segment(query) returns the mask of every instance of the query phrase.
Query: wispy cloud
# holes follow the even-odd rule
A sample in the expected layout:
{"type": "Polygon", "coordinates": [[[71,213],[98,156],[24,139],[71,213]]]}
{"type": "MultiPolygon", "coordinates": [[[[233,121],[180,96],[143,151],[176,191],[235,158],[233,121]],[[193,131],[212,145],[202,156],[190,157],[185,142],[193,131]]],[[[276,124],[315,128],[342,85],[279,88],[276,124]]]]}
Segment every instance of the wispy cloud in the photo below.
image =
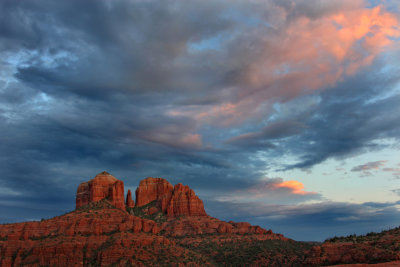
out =
{"type": "Polygon", "coordinates": [[[387,172],[393,173],[392,174],[393,176],[399,179],[400,177],[400,168],[383,168],[382,171],[387,172]]]}
{"type": "Polygon", "coordinates": [[[389,172],[395,177],[399,178],[400,176],[400,168],[386,167],[385,166],[389,162],[386,160],[381,160],[379,161],[370,162],[360,165],[356,166],[351,169],[351,171],[356,172],[361,172],[363,176],[371,176],[373,171],[378,171],[389,172]]]}
{"type": "Polygon", "coordinates": [[[356,172],[360,171],[365,172],[367,172],[371,170],[377,170],[384,166],[387,162],[387,160],[381,160],[379,161],[370,162],[360,165],[356,166],[351,169],[351,171],[356,172]]]}

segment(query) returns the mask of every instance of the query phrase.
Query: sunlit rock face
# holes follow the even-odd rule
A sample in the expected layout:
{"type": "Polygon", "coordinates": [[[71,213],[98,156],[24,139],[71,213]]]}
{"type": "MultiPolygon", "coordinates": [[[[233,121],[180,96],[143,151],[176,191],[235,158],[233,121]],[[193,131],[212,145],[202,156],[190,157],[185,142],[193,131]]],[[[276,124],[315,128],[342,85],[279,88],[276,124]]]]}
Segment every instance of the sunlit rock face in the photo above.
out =
{"type": "Polygon", "coordinates": [[[115,207],[123,209],[125,208],[124,197],[124,186],[123,182],[117,179],[110,174],[104,171],[98,174],[91,180],[87,182],[83,182],[78,186],[76,198],[76,209],[84,205],[104,199],[108,199],[115,207]]]}

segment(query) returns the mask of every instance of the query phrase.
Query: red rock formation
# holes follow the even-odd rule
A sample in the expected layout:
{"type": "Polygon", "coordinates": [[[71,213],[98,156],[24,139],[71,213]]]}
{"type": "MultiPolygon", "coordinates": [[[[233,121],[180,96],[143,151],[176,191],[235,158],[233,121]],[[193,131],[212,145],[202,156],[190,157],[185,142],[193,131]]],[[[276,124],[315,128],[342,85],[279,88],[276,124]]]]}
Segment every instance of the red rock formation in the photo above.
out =
{"type": "Polygon", "coordinates": [[[182,215],[191,216],[207,216],[207,215],[204,209],[203,202],[195,195],[194,191],[187,186],[183,186],[180,182],[179,184],[175,185],[172,196],[169,202],[166,212],[168,216],[178,216],[182,215]]]}
{"type": "Polygon", "coordinates": [[[108,199],[115,207],[123,209],[125,208],[124,199],[124,186],[123,182],[117,179],[105,171],[98,174],[91,181],[81,183],[77,189],[76,202],[76,209],[84,205],[104,199],[108,199]]]}
{"type": "Polygon", "coordinates": [[[136,190],[136,206],[139,207],[143,206],[153,201],[157,200],[158,205],[161,210],[165,212],[168,204],[172,195],[173,190],[173,186],[166,180],[162,178],[154,178],[150,177],[143,180],[139,183],[139,186],[136,190]]]}
{"type": "Polygon", "coordinates": [[[154,178],[150,177],[141,181],[136,191],[136,206],[139,207],[143,206],[153,201],[157,201],[157,207],[166,214],[171,217],[182,216],[207,216],[206,211],[205,213],[203,202],[196,195],[192,189],[179,183],[173,187],[168,181],[162,178],[154,178]]]}
{"type": "MultiPolygon", "coordinates": [[[[203,204],[189,187],[178,184],[174,187],[162,178],[148,178],[140,183],[137,198],[142,206],[156,200],[157,207],[149,205],[136,214],[144,217],[131,215],[124,209],[115,209],[115,206],[124,207],[123,190],[123,183],[107,173],[101,173],[89,182],[83,183],[79,186],[76,200],[77,206],[87,205],[71,212],[48,220],[0,225],[0,267],[19,266],[124,266],[213,266],[216,262],[225,266],[319,266],[329,264],[350,263],[354,262],[373,263],[393,260],[393,266],[399,266],[400,253],[399,246],[400,228],[358,238],[354,237],[349,241],[332,241],[300,253],[297,246],[295,252],[285,251],[297,242],[288,239],[283,236],[245,222],[238,223],[221,221],[205,214],[203,204]],[[274,240],[274,246],[267,246],[266,240],[274,240]],[[278,242],[288,242],[281,248],[278,242]],[[158,216],[146,216],[154,213],[158,216]],[[176,218],[179,214],[185,216],[176,218]],[[245,263],[243,259],[251,261],[245,263]]],[[[131,205],[131,194],[128,190],[127,205],[131,205]]]]}
{"type": "Polygon", "coordinates": [[[130,189],[129,189],[127,193],[126,202],[126,206],[129,208],[133,208],[135,205],[134,200],[133,202],[132,197],[130,189]]]}
{"type": "Polygon", "coordinates": [[[231,240],[235,242],[241,242],[245,246],[255,240],[264,240],[271,239],[288,240],[282,236],[274,234],[262,229],[261,233],[257,233],[259,227],[246,224],[237,224],[224,222],[208,216],[198,217],[186,217],[178,219],[171,217],[167,218],[163,223],[134,216],[121,209],[116,209],[106,200],[101,200],[69,213],[48,220],[0,225],[0,267],[17,266],[120,266],[154,266],[159,265],[159,255],[167,255],[164,263],[169,266],[178,266],[172,262],[188,262],[188,255],[197,262],[202,264],[189,264],[185,266],[200,266],[209,265],[201,259],[202,255],[197,252],[188,250],[175,242],[184,241],[183,245],[202,241],[202,234],[212,234],[210,242],[217,244],[231,240]],[[246,235],[238,234],[247,229],[246,235]],[[222,224],[225,230],[220,232],[222,224]],[[176,236],[185,237],[176,240],[176,236]]]}

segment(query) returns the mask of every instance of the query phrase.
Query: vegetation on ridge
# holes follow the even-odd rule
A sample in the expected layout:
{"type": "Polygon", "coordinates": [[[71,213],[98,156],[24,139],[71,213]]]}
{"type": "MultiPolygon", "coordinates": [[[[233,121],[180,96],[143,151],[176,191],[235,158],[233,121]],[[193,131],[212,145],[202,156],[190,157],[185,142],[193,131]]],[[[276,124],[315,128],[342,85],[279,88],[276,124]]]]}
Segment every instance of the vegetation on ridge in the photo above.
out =
{"type": "Polygon", "coordinates": [[[140,207],[136,207],[132,208],[126,207],[126,210],[131,214],[135,216],[142,217],[140,218],[152,220],[158,223],[162,223],[166,221],[167,219],[166,215],[161,211],[157,208],[157,201],[155,200],[145,205],[140,207]],[[149,209],[153,208],[157,210],[153,214],[149,214],[149,209]]]}

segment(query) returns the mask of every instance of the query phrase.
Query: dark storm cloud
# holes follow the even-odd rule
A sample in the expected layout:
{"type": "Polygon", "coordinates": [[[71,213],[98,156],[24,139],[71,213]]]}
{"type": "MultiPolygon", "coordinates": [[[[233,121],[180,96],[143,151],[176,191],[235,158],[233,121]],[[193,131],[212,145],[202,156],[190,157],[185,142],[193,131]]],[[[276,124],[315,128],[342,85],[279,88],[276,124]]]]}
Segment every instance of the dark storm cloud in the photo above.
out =
{"type": "Polygon", "coordinates": [[[263,147],[268,147],[272,148],[276,147],[271,143],[267,142],[276,139],[281,139],[286,137],[295,135],[300,134],[304,127],[306,126],[302,123],[297,121],[285,121],[281,122],[279,121],[277,122],[273,122],[269,124],[265,127],[259,132],[252,132],[248,133],[238,136],[232,138],[227,141],[228,143],[248,147],[254,146],[259,149],[263,149],[263,147]]]}
{"type": "MultiPolygon", "coordinates": [[[[236,218],[248,218],[252,222],[263,219],[278,226],[283,220],[274,221],[266,212],[295,219],[288,229],[300,221],[305,229],[315,224],[331,226],[335,216],[351,220],[356,207],[365,210],[365,206],[338,204],[305,207],[289,212],[289,207],[276,206],[262,207],[261,213],[255,213],[238,204],[212,202],[216,195],[234,195],[238,189],[251,189],[260,184],[267,171],[279,167],[254,152],[280,159],[286,155],[294,155],[300,162],[287,168],[308,167],[332,157],[344,157],[363,150],[378,148],[383,145],[374,143],[378,138],[399,138],[399,96],[385,97],[383,93],[390,91],[399,78],[394,70],[383,72],[384,62],[373,66],[353,77],[337,75],[344,63],[320,64],[335,61],[335,54],[326,53],[320,44],[333,41],[305,38],[301,33],[319,36],[326,32],[326,37],[340,37],[337,32],[320,31],[319,22],[330,30],[331,20],[297,24],[299,17],[315,21],[339,11],[357,9],[363,2],[353,1],[273,1],[234,2],[230,1],[13,1],[0,1],[0,170],[0,222],[49,217],[74,208],[75,191],[78,184],[105,170],[122,180],[128,188],[135,189],[139,181],[147,176],[165,177],[173,183],[182,182],[191,186],[208,204],[228,208],[236,218]]],[[[348,54],[357,55],[359,46],[366,45],[363,38],[349,44],[348,54]]],[[[321,194],[304,194],[291,199],[298,201],[322,199],[321,194]]],[[[377,45],[361,52],[374,58],[383,46],[377,45]]],[[[386,222],[392,222],[389,206],[382,213],[376,212],[371,215],[382,216],[386,222]]],[[[294,193],[291,188],[280,188],[279,193],[287,196],[294,193]]],[[[361,68],[364,57],[359,56],[355,69],[361,68]]],[[[372,226],[373,218],[362,217],[372,226]]]]}
{"type": "Polygon", "coordinates": [[[393,90],[397,82],[398,78],[386,80],[385,74],[380,73],[375,75],[373,74],[376,70],[371,69],[369,73],[356,76],[338,85],[337,87],[327,90],[321,94],[321,101],[311,117],[308,120],[306,124],[311,130],[300,136],[296,140],[299,144],[300,150],[307,151],[302,157],[303,161],[293,167],[308,167],[321,162],[330,157],[339,158],[343,158],[354,153],[382,148],[384,145],[379,142],[380,139],[391,138],[400,139],[400,127],[398,123],[400,120],[400,111],[399,106],[400,96],[396,94],[395,96],[381,98],[377,96],[379,90],[386,91],[383,89],[393,90]]]}
{"type": "MultiPolygon", "coordinates": [[[[345,81],[332,88],[327,89],[320,94],[315,95],[318,100],[303,111],[292,114],[285,118],[288,123],[295,121],[303,126],[296,129],[299,133],[288,139],[272,143],[277,147],[271,153],[276,155],[288,153],[299,157],[300,162],[288,168],[308,168],[329,158],[345,158],[359,153],[382,148],[387,146],[378,141],[382,139],[393,138],[398,141],[400,137],[399,95],[395,94],[389,97],[379,96],[379,92],[389,92],[395,88],[399,77],[389,77],[372,68],[367,71],[345,81]]],[[[248,134],[232,138],[239,141],[244,138],[247,143],[258,143],[275,140],[272,136],[265,136],[262,131],[255,134],[248,134]]],[[[299,101],[293,104],[298,105],[299,101]]],[[[275,124],[271,122],[271,127],[275,124]]]]}
{"type": "MultiPolygon", "coordinates": [[[[215,150],[203,146],[196,121],[189,117],[171,117],[165,115],[165,110],[176,101],[186,101],[180,98],[183,92],[190,96],[195,89],[210,90],[224,79],[218,68],[222,66],[213,64],[207,58],[215,57],[212,53],[205,57],[201,52],[188,55],[187,43],[194,43],[221,33],[233,26],[235,22],[227,16],[219,16],[228,8],[217,1],[207,2],[178,2],[171,5],[164,2],[128,2],[124,1],[104,2],[67,1],[56,4],[51,1],[35,1],[23,3],[4,1],[1,5],[3,23],[1,28],[2,52],[15,54],[7,63],[15,65],[16,69],[9,69],[8,83],[3,82],[1,123],[4,130],[1,135],[2,156],[1,163],[5,173],[1,182],[3,187],[14,194],[9,199],[22,199],[18,193],[35,197],[40,192],[66,199],[71,202],[66,207],[73,207],[73,196],[77,183],[90,178],[103,169],[107,169],[133,187],[137,185],[138,180],[148,176],[164,176],[173,180],[186,179],[199,188],[204,187],[211,180],[220,187],[233,188],[249,181],[242,181],[243,177],[253,181],[257,177],[256,162],[252,163],[254,167],[241,170],[247,160],[241,156],[233,155],[232,159],[243,163],[234,174],[228,174],[227,169],[235,168],[235,164],[226,158],[227,152],[215,150]],[[27,175],[21,174],[21,170],[26,171],[27,175]],[[229,180],[229,186],[224,185],[229,180]]],[[[216,102],[219,98],[214,96],[202,103],[216,102]]],[[[37,197],[36,204],[46,202],[37,197]]]]}
{"type": "Polygon", "coordinates": [[[375,69],[371,67],[367,71],[347,79],[336,86],[325,90],[320,93],[298,99],[294,101],[282,104],[282,108],[286,108],[293,113],[285,114],[276,112],[277,122],[270,122],[265,128],[258,132],[248,133],[231,138],[230,143],[240,146],[244,141],[246,145],[255,144],[260,144],[259,148],[263,149],[260,145],[269,143],[275,147],[269,154],[277,156],[284,154],[290,154],[298,157],[299,162],[286,168],[308,168],[329,158],[342,159],[363,152],[382,149],[389,146],[379,141],[383,139],[389,139],[400,140],[400,110],[399,106],[400,96],[396,93],[387,97],[379,93],[394,92],[399,78],[397,74],[393,76],[392,72],[384,73],[378,71],[380,66],[375,69]],[[272,136],[264,131],[270,127],[275,129],[277,125],[298,125],[293,128],[284,128],[286,132],[282,132],[282,136],[272,136]],[[308,105],[306,100],[311,97],[317,99],[312,105],[308,105]],[[291,110],[291,106],[296,106],[295,110],[291,110]],[[300,106],[304,104],[304,111],[300,106]]]}
{"type": "Polygon", "coordinates": [[[217,1],[204,2],[188,1],[169,4],[163,1],[149,2],[145,1],[127,2],[129,1],[97,2],[65,1],[57,4],[51,1],[35,1],[23,3],[16,3],[12,1],[2,2],[3,20],[1,35],[4,44],[8,44],[2,49],[17,52],[25,51],[32,52],[18,68],[17,78],[33,87],[37,87],[49,94],[75,94],[91,98],[104,98],[110,94],[138,92],[182,90],[189,91],[201,88],[207,88],[218,82],[212,76],[213,71],[203,71],[204,67],[213,68],[196,56],[188,58],[187,43],[196,42],[222,32],[232,26],[232,21],[217,14],[223,11],[221,3],[217,1]]]}
{"type": "Polygon", "coordinates": [[[350,9],[355,9],[359,7],[362,1],[358,0],[353,1],[339,0],[334,1],[326,0],[311,1],[305,0],[300,0],[296,1],[290,0],[274,0],[273,2],[277,5],[283,8],[287,13],[287,15],[291,20],[295,18],[303,16],[313,19],[337,12],[340,12],[343,8],[350,9]]]}

